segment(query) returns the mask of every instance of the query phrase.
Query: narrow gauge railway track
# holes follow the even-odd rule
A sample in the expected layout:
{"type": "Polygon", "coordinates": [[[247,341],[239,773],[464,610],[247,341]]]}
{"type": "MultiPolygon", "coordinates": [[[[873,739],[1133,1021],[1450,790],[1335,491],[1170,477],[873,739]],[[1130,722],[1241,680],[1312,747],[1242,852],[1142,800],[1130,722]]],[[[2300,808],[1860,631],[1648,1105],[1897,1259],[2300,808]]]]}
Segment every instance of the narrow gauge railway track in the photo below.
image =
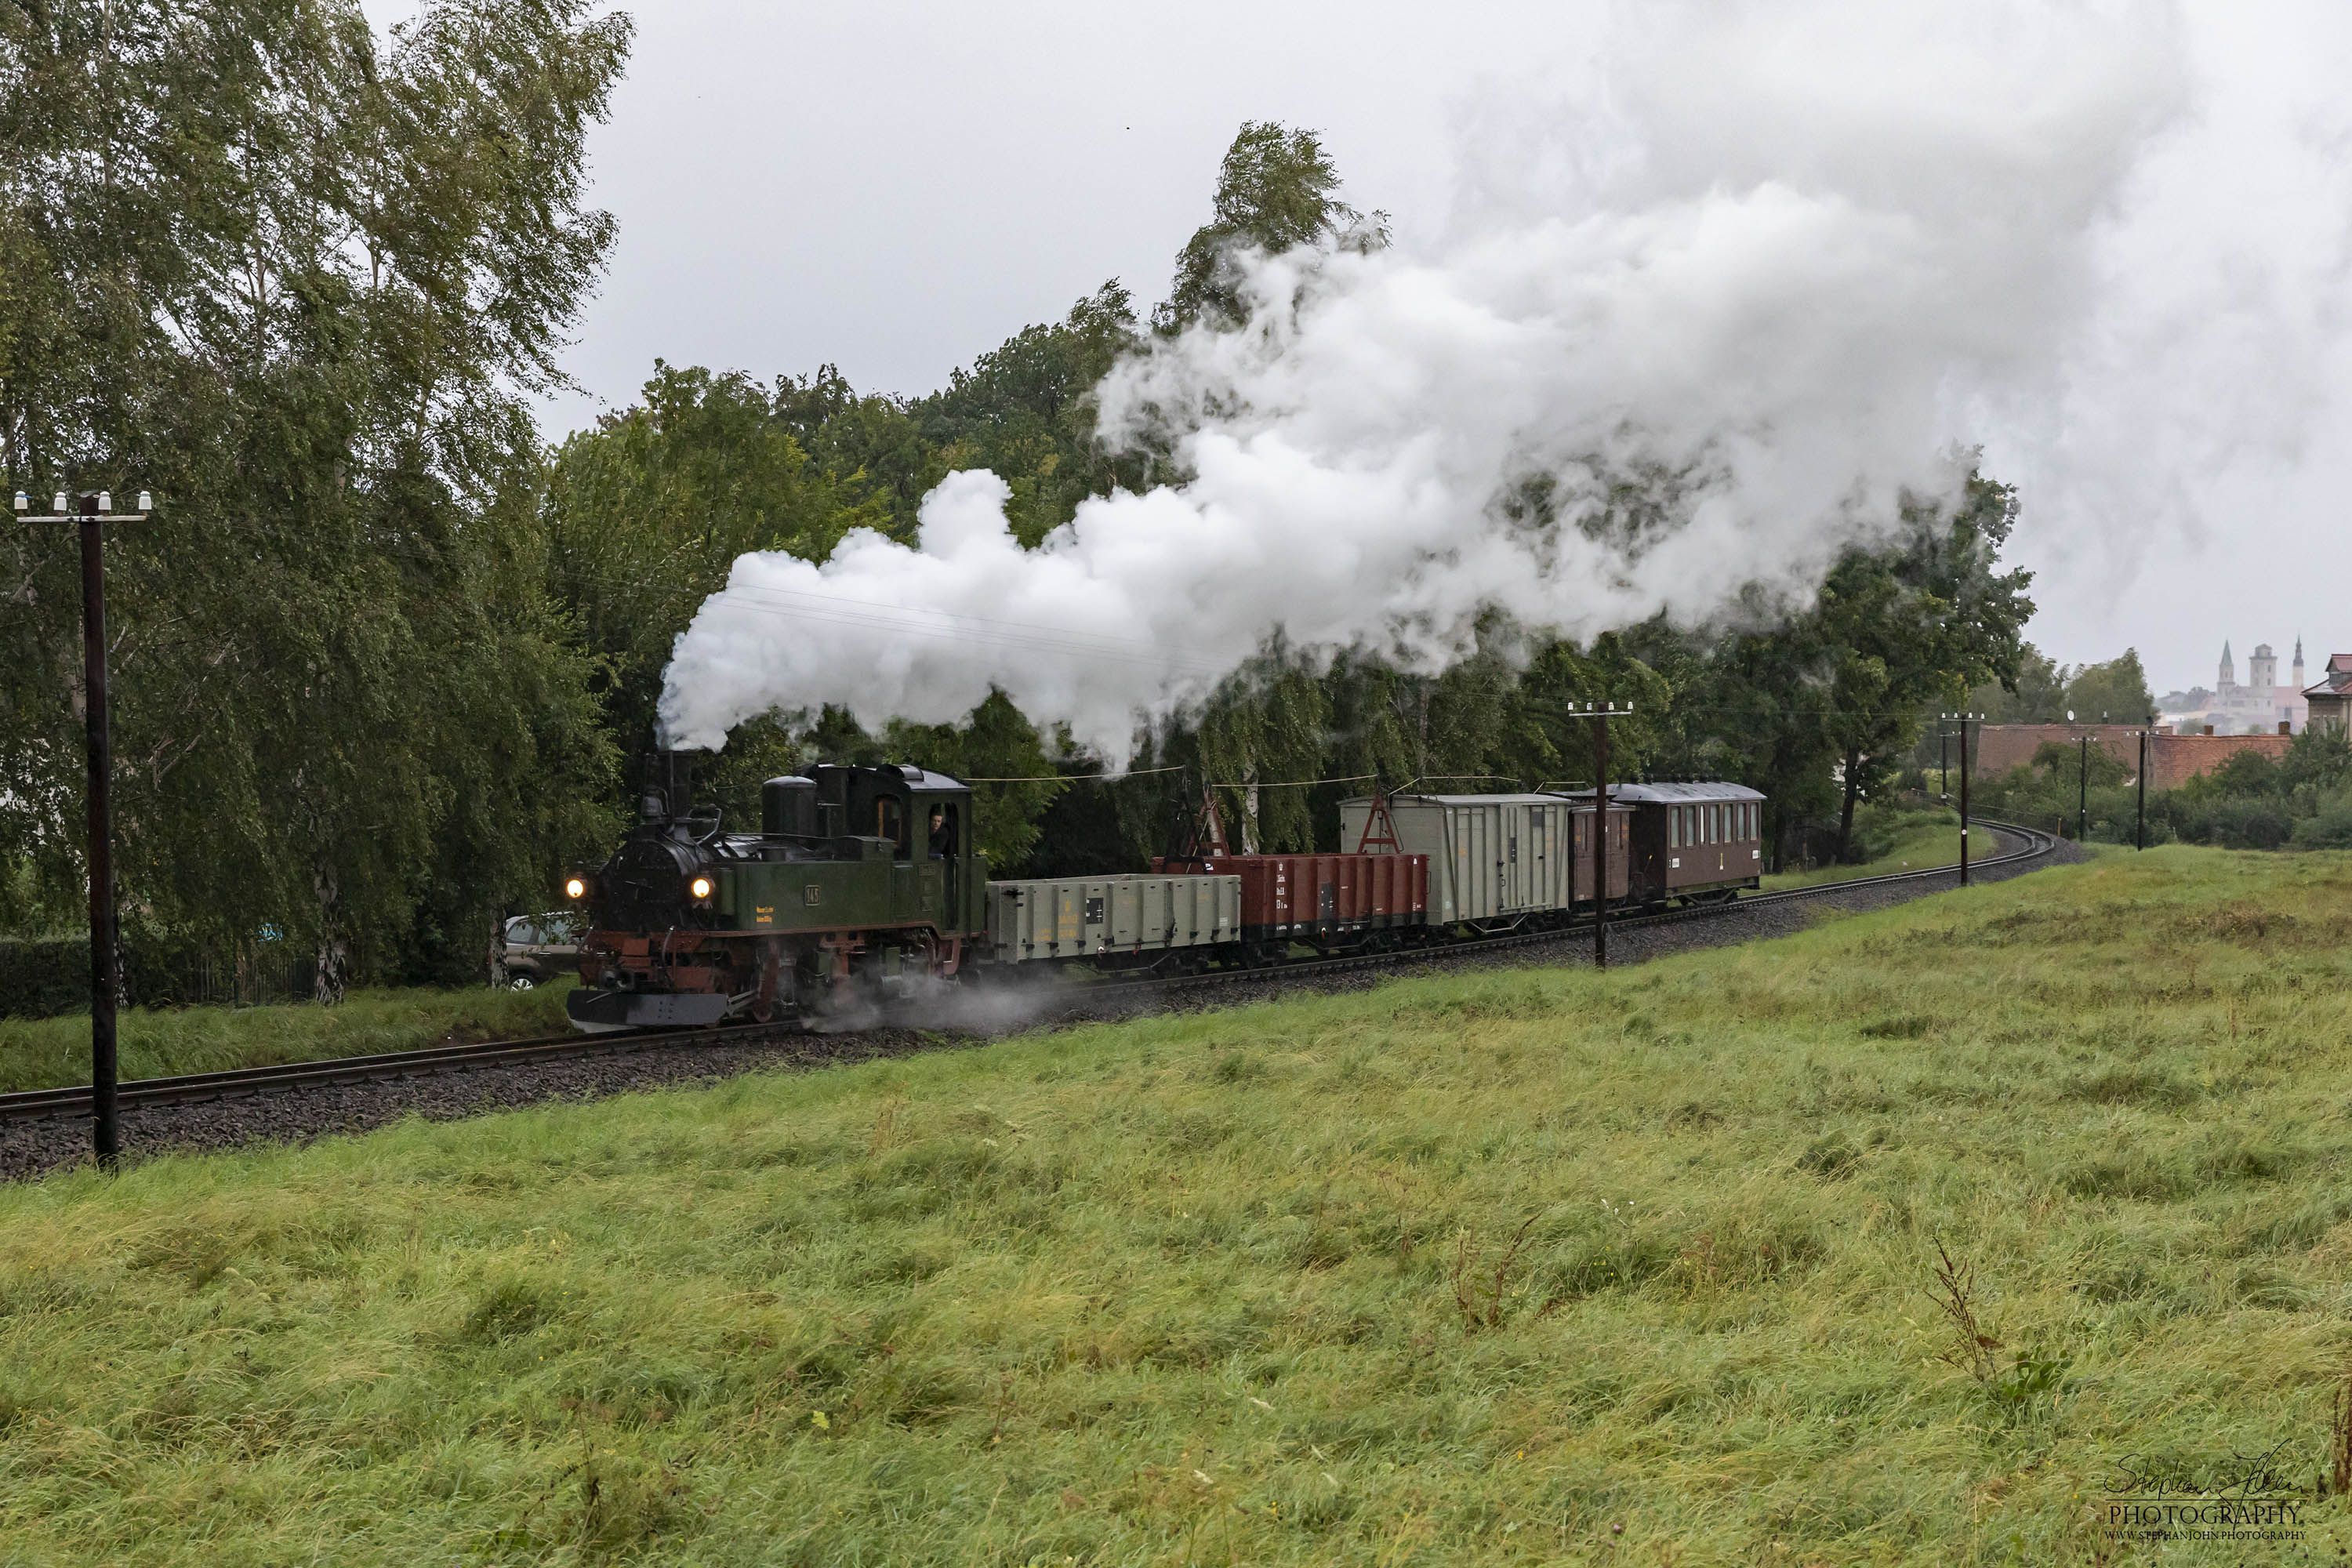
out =
{"type": "MultiPolygon", "coordinates": [[[[524,1065],[535,1062],[637,1054],[675,1047],[749,1044],[805,1033],[793,1020],[769,1023],[613,1035],[577,1034],[429,1047],[425,1049],[125,1081],[117,1092],[122,1109],[211,1102],[332,1086],[377,1082],[524,1065]]],[[[1281,981],[1570,941],[1593,929],[1588,921],[1432,946],[1179,976],[1081,982],[1068,987],[1069,997],[1181,992],[1220,985],[1281,981]]],[[[1745,910],[1954,875],[1955,868],[1948,866],[1841,881],[1657,913],[1612,918],[1612,930],[1632,931],[1697,921],[1745,910]]],[[[85,1085],[0,1094],[0,1122],[89,1117],[91,1089],[85,1085]]],[[[2059,841],[2051,833],[2018,825],[1983,821],[1983,826],[2021,841],[2021,846],[1971,863],[1976,870],[2009,868],[2047,858],[2059,841]]]]}

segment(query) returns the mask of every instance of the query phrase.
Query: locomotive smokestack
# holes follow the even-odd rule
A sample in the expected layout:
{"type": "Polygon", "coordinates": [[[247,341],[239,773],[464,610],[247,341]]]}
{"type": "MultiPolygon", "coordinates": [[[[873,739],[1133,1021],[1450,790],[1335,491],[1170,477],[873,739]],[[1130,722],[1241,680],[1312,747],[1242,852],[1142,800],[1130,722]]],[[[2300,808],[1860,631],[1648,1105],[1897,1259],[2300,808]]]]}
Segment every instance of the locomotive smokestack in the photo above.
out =
{"type": "Polygon", "coordinates": [[[640,797],[640,818],[647,822],[675,819],[689,814],[692,805],[693,752],[663,748],[650,752],[646,763],[645,785],[640,797]]]}

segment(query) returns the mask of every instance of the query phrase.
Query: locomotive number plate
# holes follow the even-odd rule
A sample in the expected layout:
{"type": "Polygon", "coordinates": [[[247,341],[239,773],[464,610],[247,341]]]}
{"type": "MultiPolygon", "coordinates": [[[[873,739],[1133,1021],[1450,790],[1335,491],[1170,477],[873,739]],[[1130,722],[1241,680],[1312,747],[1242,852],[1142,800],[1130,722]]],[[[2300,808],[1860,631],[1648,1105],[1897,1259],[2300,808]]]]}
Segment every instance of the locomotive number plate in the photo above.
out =
{"type": "Polygon", "coordinates": [[[807,906],[818,906],[821,902],[822,889],[820,884],[811,883],[803,886],[803,903],[807,906]]]}

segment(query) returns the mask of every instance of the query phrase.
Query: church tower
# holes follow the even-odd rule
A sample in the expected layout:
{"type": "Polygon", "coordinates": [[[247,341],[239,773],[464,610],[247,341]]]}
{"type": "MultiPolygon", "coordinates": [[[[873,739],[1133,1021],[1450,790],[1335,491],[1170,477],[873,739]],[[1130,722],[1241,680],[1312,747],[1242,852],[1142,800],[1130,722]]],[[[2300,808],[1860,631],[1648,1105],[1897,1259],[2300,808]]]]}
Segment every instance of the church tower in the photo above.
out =
{"type": "Polygon", "coordinates": [[[2223,691],[2235,687],[2234,666],[2230,645],[2226,639],[2221,657],[2217,686],[2223,691]]]}
{"type": "Polygon", "coordinates": [[[2305,687],[2305,663],[2301,639],[2298,632],[2293,652],[2292,679],[2294,689],[2299,692],[2305,687]]]}
{"type": "Polygon", "coordinates": [[[2276,684],[2276,658],[2273,649],[2267,644],[2258,644],[2250,658],[2248,686],[2260,694],[2264,701],[2268,701],[2276,684]]]}

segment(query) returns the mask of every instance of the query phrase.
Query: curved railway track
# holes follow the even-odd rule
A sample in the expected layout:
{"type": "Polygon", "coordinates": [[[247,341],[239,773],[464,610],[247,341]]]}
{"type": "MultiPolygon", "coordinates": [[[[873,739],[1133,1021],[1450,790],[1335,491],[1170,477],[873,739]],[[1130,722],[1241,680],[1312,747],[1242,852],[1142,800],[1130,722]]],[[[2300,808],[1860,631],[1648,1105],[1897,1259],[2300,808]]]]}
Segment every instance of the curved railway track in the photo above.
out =
{"type": "MultiPolygon", "coordinates": [[[[675,1047],[760,1042],[805,1034],[797,1022],[772,1023],[616,1035],[567,1035],[474,1044],[125,1081],[117,1091],[122,1110],[250,1098],[331,1086],[381,1082],[557,1060],[639,1054],[675,1047]]],[[[1311,960],[1266,967],[1212,971],[1193,975],[1079,982],[1068,986],[1069,999],[1152,993],[1172,994],[1240,984],[1262,984],[1570,941],[1593,928],[1587,921],[1538,930],[1508,931],[1433,947],[1311,960]]],[[[1631,931],[1696,921],[1764,906],[1952,876],[1955,868],[1948,866],[1743,897],[1729,902],[1611,919],[1612,931],[1631,931]]],[[[0,1094],[0,1123],[78,1118],[90,1115],[90,1089],[85,1085],[0,1094]]],[[[2006,851],[1972,862],[1975,869],[2011,868],[2049,857],[2060,840],[2032,826],[1980,820],[1980,825],[2018,841],[2006,851]]]]}

